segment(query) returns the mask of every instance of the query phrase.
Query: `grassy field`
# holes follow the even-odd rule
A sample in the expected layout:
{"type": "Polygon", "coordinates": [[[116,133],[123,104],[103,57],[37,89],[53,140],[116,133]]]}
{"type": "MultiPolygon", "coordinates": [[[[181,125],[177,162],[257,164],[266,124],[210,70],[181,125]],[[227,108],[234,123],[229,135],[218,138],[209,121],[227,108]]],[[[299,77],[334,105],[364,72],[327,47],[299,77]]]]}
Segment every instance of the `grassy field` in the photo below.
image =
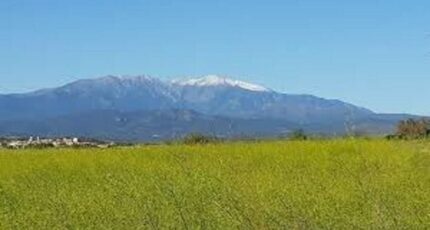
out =
{"type": "Polygon", "coordinates": [[[333,140],[329,141],[271,141],[255,143],[231,143],[199,146],[169,145],[116,148],[110,149],[56,149],[34,150],[0,150],[0,229],[239,229],[430,229],[430,143],[374,140],[333,140]]]}

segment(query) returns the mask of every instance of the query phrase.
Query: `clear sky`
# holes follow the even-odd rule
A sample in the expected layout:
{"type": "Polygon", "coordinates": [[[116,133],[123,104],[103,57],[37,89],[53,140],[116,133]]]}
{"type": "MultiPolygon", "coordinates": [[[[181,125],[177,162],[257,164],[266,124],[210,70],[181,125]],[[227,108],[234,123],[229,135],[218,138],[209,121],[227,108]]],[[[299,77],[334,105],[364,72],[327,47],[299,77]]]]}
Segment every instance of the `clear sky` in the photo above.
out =
{"type": "Polygon", "coordinates": [[[212,74],[228,75],[239,79],[262,84],[273,89],[288,93],[303,93],[343,100],[381,112],[404,112],[430,115],[430,0],[362,0],[358,1],[336,0],[190,0],[72,0],[68,1],[50,0],[0,0],[0,93],[23,92],[40,88],[56,86],[81,78],[90,78],[109,74],[122,75],[147,74],[165,79],[212,74]]]}

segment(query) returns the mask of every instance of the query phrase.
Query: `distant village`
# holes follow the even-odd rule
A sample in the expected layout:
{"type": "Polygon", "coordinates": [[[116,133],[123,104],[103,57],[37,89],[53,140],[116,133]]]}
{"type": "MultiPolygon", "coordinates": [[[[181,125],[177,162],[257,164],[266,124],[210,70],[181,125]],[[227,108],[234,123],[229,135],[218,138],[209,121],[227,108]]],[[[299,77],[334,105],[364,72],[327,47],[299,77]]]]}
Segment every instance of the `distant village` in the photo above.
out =
{"type": "Polygon", "coordinates": [[[61,138],[52,138],[30,137],[26,138],[18,137],[8,137],[6,138],[0,138],[0,147],[12,149],[33,148],[46,148],[53,147],[51,148],[68,147],[89,147],[106,148],[111,147],[116,144],[112,142],[108,143],[96,140],[88,140],[80,139],[76,137],[71,138],[67,137],[61,138]]]}

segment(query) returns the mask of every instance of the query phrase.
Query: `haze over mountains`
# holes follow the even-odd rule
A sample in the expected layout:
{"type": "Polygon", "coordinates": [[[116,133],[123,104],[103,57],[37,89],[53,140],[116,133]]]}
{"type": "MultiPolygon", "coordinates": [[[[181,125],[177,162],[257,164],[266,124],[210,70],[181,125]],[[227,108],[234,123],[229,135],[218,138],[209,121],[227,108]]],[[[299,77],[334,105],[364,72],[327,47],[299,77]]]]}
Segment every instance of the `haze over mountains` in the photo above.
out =
{"type": "Polygon", "coordinates": [[[372,134],[382,134],[391,133],[397,121],[413,116],[407,115],[377,114],[368,109],[337,100],[329,100],[310,95],[295,95],[280,93],[259,85],[214,75],[210,75],[201,78],[169,81],[163,81],[148,76],[126,77],[107,76],[96,79],[80,80],[57,88],[41,90],[23,94],[0,95],[0,135],[81,136],[96,138],[133,141],[154,140],[161,140],[179,137],[191,132],[197,132],[226,137],[260,137],[286,135],[293,130],[302,129],[308,132],[330,135],[340,135],[353,132],[372,134]]]}

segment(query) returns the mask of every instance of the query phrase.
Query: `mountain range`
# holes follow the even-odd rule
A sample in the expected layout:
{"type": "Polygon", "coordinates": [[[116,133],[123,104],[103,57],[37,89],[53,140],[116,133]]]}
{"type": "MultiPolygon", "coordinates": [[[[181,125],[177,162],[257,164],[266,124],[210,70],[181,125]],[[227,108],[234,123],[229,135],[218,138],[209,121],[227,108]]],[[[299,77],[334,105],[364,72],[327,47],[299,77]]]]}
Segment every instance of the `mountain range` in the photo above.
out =
{"type": "Polygon", "coordinates": [[[103,139],[126,141],[152,141],[178,138],[188,133],[195,132],[225,137],[268,137],[284,135],[301,128],[306,132],[327,135],[342,135],[350,133],[383,134],[391,133],[398,121],[415,116],[404,114],[378,114],[368,109],[337,100],[330,100],[310,95],[298,95],[281,93],[259,85],[210,74],[204,77],[184,80],[164,81],[147,76],[125,77],[109,76],[93,79],[80,80],[57,88],[44,89],[29,93],[0,95],[0,135],[27,136],[31,135],[50,136],[79,136],[103,139]]]}

